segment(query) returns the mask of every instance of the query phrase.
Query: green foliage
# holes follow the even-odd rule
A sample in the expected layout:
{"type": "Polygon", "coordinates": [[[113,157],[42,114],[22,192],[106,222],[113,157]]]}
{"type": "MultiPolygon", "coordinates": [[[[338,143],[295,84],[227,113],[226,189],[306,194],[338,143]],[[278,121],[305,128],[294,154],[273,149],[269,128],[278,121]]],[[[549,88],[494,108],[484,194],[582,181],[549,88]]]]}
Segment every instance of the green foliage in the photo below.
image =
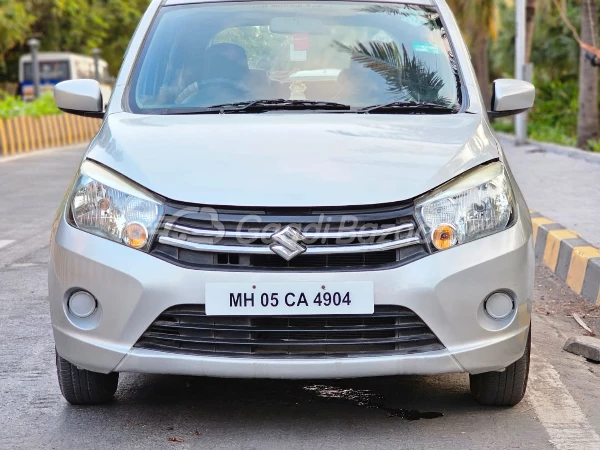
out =
{"type": "Polygon", "coordinates": [[[3,64],[3,55],[18,44],[24,42],[28,36],[29,29],[34,20],[34,16],[28,13],[24,4],[10,0],[0,0],[0,64],[3,64]]]}
{"type": "Polygon", "coordinates": [[[31,102],[23,102],[20,98],[7,95],[3,95],[0,91],[0,118],[4,119],[23,116],[27,116],[38,117],[46,115],[60,114],[60,110],[56,106],[52,93],[47,92],[38,99],[31,102]]]}
{"type": "MultiPolygon", "coordinates": [[[[565,81],[556,80],[544,83],[536,81],[537,95],[536,104],[529,114],[528,129],[528,135],[532,140],[555,143],[570,146],[576,145],[578,98],[577,82],[573,80],[565,81]]],[[[495,121],[493,125],[495,130],[514,134],[514,127],[512,119],[501,119],[495,121]]]]}
{"type": "Polygon", "coordinates": [[[590,140],[587,145],[589,150],[595,152],[599,152],[600,154],[600,140],[590,140]]]}
{"type": "Polygon", "coordinates": [[[120,66],[124,52],[141,16],[149,3],[149,0],[0,0],[0,62],[5,61],[7,66],[0,73],[0,80],[16,81],[17,60],[21,54],[29,52],[25,43],[28,38],[35,37],[41,41],[40,51],[67,51],[90,55],[92,47],[102,48],[103,58],[107,60],[112,74],[116,74],[120,66]]]}
{"type": "Polygon", "coordinates": [[[535,140],[554,142],[565,145],[575,145],[577,132],[578,92],[577,82],[574,80],[562,81],[558,79],[546,82],[540,81],[536,79],[536,104],[530,115],[530,123],[529,127],[530,137],[535,140]]]}
{"type": "Polygon", "coordinates": [[[503,119],[498,119],[494,121],[493,121],[492,125],[495,130],[499,132],[509,133],[513,134],[515,130],[514,123],[511,118],[501,118],[503,119]]]}
{"type": "MultiPolygon", "coordinates": [[[[573,38],[571,32],[561,19],[553,5],[549,2],[546,6],[540,4],[536,17],[535,28],[531,57],[538,82],[561,79],[576,79],[578,73],[579,59],[579,48],[577,43],[573,38]]],[[[490,51],[490,65],[492,78],[514,77],[515,19],[515,12],[513,7],[508,5],[504,2],[499,2],[499,7],[501,30],[497,39],[492,43],[490,51]]],[[[579,16],[580,12],[579,6],[572,2],[567,2],[567,14],[572,23],[576,25],[580,22],[579,16]]]]}
{"type": "Polygon", "coordinates": [[[549,142],[567,146],[576,146],[576,135],[569,135],[566,130],[560,128],[556,128],[548,125],[535,123],[530,123],[528,127],[529,137],[530,139],[543,142],[549,142]]]}
{"type": "MultiPolygon", "coordinates": [[[[561,19],[552,3],[543,4],[539,1],[531,57],[534,68],[534,83],[536,87],[536,103],[529,115],[528,134],[532,140],[551,142],[575,147],[577,141],[578,95],[579,48],[570,31],[561,19]]],[[[514,73],[515,15],[514,8],[500,1],[500,19],[502,30],[497,40],[491,45],[490,60],[492,78],[514,77],[514,73]]],[[[579,2],[566,2],[568,18],[578,27],[581,12],[579,2]]],[[[512,123],[495,121],[494,129],[510,132],[514,131],[512,123]]]]}
{"type": "Polygon", "coordinates": [[[100,4],[94,17],[94,21],[98,23],[98,25],[101,30],[93,41],[88,41],[87,46],[87,54],[94,47],[101,48],[103,52],[103,58],[107,60],[110,68],[111,74],[116,75],[120,67],[124,53],[143,13],[151,0],[97,0],[96,4],[100,4]]]}
{"type": "MultiPolygon", "coordinates": [[[[247,26],[227,29],[219,33],[214,40],[215,43],[233,43],[241,46],[246,50],[250,67],[255,67],[259,68],[264,64],[271,65],[270,56],[275,53],[278,49],[283,48],[283,43],[287,40],[284,35],[273,35],[266,26],[247,26]]],[[[285,47],[286,52],[290,47],[285,47]]]]}

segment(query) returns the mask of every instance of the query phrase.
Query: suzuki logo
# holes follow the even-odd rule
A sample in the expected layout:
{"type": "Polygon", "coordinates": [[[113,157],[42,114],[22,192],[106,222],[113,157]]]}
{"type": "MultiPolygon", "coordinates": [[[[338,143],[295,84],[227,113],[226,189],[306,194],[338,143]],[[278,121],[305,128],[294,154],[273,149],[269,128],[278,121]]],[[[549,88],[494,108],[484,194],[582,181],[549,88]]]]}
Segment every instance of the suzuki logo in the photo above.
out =
{"type": "Polygon", "coordinates": [[[299,243],[305,238],[300,231],[295,228],[288,225],[271,236],[274,242],[270,247],[270,250],[288,261],[303,253],[307,250],[305,246],[299,243]]]}

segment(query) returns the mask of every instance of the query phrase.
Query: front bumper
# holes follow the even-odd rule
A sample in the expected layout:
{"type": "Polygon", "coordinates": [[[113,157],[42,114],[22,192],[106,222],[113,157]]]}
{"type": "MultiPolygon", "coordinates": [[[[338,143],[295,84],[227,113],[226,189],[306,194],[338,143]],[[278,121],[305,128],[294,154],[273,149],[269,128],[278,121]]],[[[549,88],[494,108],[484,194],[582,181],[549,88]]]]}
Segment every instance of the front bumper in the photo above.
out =
{"type": "Polygon", "coordinates": [[[521,219],[509,230],[447,251],[435,254],[399,268],[379,271],[306,273],[206,271],[185,269],[124,246],[75,229],[60,219],[52,239],[49,272],[49,296],[56,349],[62,357],[82,368],[104,373],[113,371],[196,375],[226,377],[279,378],[339,378],[411,374],[430,374],[460,372],[479,373],[503,369],[522,356],[526,344],[532,308],[534,257],[530,222],[521,219]],[[356,280],[374,282],[376,304],[405,306],[418,314],[445,346],[445,350],[411,355],[313,359],[265,359],[183,355],[133,348],[140,336],[163,311],[175,305],[204,303],[204,285],[208,282],[339,282],[356,280]],[[99,302],[100,318],[93,327],[77,327],[67,316],[65,309],[67,296],[75,289],[84,289],[92,293],[99,302]],[[483,300],[496,289],[513,292],[516,302],[516,313],[502,322],[493,321],[483,311],[483,300]]]}

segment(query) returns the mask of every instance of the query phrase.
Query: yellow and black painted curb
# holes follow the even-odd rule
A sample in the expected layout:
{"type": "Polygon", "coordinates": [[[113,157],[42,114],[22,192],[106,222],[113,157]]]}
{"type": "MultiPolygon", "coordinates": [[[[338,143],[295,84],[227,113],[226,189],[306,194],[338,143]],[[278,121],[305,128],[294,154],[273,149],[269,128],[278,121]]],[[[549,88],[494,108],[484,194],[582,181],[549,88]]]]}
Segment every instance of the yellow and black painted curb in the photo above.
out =
{"type": "Polygon", "coordinates": [[[89,141],[96,135],[101,123],[100,119],[91,118],[66,114],[60,114],[38,117],[21,117],[6,119],[0,119],[0,156],[9,156],[41,149],[69,145],[89,141]]]}
{"type": "Polygon", "coordinates": [[[531,212],[535,247],[535,254],[537,259],[541,260],[549,268],[574,291],[590,301],[600,305],[600,251],[580,237],[577,233],[566,228],[550,219],[546,218],[535,212],[531,212]]]}

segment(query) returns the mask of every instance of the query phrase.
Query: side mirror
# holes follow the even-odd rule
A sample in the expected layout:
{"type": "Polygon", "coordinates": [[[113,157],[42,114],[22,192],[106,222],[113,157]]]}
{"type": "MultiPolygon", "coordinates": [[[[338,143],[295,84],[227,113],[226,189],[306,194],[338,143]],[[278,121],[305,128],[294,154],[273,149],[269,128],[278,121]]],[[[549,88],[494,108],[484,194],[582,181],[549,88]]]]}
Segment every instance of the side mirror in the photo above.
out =
{"type": "Polygon", "coordinates": [[[59,83],[54,87],[54,96],[57,107],[63,111],[72,114],[90,117],[100,118],[104,117],[103,103],[101,89],[99,84],[96,80],[88,79],[81,79],[77,80],[70,80],[59,83]]]}
{"type": "Polygon", "coordinates": [[[526,111],[534,105],[535,95],[535,87],[530,83],[521,80],[507,79],[499,79],[494,82],[493,88],[492,107],[488,114],[490,118],[496,118],[509,116],[518,114],[526,111]]]}

